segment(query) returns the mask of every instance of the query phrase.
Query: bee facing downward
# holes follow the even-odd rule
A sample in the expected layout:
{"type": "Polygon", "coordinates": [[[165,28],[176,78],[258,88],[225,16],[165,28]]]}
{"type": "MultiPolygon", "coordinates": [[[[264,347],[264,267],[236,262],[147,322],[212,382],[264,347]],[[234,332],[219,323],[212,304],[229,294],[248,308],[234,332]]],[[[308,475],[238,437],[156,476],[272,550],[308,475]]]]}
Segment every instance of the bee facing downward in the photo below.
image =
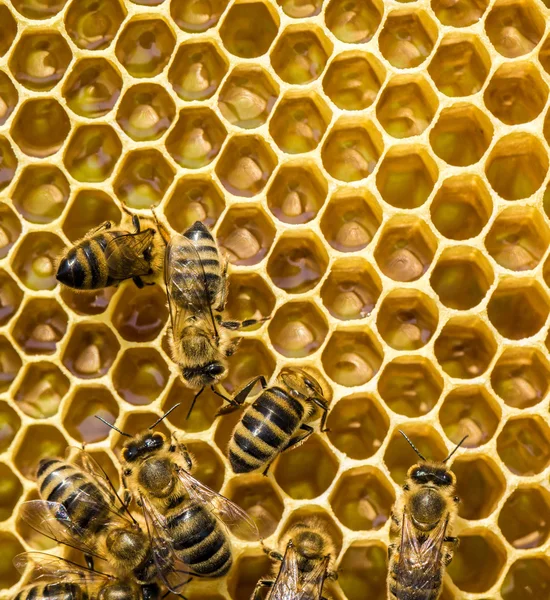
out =
{"type": "Polygon", "coordinates": [[[390,532],[388,589],[389,597],[399,600],[436,600],[440,595],[443,577],[446,568],[453,558],[454,551],[458,545],[458,538],[450,536],[458,510],[459,498],[455,496],[456,477],[445,465],[468,436],[464,437],[451,453],[440,463],[429,461],[423,456],[404,433],[399,431],[422,460],[409,469],[406,482],[403,488],[404,492],[392,511],[390,532]]]}

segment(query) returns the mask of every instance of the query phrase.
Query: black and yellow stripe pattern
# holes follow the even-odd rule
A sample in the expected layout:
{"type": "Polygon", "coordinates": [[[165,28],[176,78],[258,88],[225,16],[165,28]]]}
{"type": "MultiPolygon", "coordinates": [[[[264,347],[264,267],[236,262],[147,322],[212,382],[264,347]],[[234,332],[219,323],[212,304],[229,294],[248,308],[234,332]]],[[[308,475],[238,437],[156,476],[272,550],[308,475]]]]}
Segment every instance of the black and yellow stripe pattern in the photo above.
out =
{"type": "Polygon", "coordinates": [[[55,582],[57,583],[38,584],[25,588],[15,596],[14,600],[89,600],[89,596],[86,590],[76,583],[64,582],[55,582]]]}

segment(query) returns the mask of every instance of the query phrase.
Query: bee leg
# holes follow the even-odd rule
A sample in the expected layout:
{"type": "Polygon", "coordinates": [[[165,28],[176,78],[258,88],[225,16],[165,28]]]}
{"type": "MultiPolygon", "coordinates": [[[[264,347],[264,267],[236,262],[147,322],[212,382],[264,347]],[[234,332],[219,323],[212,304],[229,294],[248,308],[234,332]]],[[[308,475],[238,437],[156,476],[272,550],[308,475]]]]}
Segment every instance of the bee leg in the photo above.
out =
{"type": "Polygon", "coordinates": [[[309,399],[324,412],[321,418],[320,429],[321,432],[328,432],[331,430],[325,427],[328,414],[328,407],[327,403],[324,399],[313,397],[309,399]]]}
{"type": "Polygon", "coordinates": [[[107,230],[111,228],[112,227],[112,223],[110,221],[106,221],[94,229],[91,230],[83,237],[88,238],[94,237],[97,234],[103,230],[107,230]]]}
{"type": "Polygon", "coordinates": [[[252,595],[251,600],[260,600],[263,588],[272,588],[274,584],[274,581],[270,580],[260,580],[257,584],[252,595]]]}
{"type": "Polygon", "coordinates": [[[335,571],[327,571],[326,578],[330,580],[334,581],[338,580],[338,573],[335,571]]]}
{"type": "Polygon", "coordinates": [[[186,417],[186,420],[189,419],[191,413],[198,398],[203,392],[205,388],[203,386],[195,395],[192,402],[186,417]]]}
{"type": "Polygon", "coordinates": [[[224,310],[227,300],[228,290],[229,284],[227,276],[228,268],[228,260],[226,257],[225,259],[221,276],[221,280],[223,283],[218,304],[214,307],[213,307],[215,311],[220,312],[224,310]]]}
{"type": "Polygon", "coordinates": [[[157,228],[166,246],[169,244],[171,236],[168,230],[164,225],[164,224],[160,222],[154,209],[151,207],[151,212],[153,216],[157,226],[157,228]]]}
{"type": "Polygon", "coordinates": [[[219,324],[226,329],[233,331],[235,331],[255,325],[266,321],[270,319],[270,317],[264,317],[260,319],[249,319],[242,321],[225,321],[221,320],[221,316],[217,315],[219,324]]]}
{"type": "Polygon", "coordinates": [[[193,462],[190,454],[185,444],[180,442],[179,444],[178,442],[178,449],[187,465],[189,472],[193,467],[193,462]]]}
{"type": "Polygon", "coordinates": [[[264,390],[267,386],[267,382],[264,376],[261,375],[254,378],[249,382],[234,396],[232,400],[227,400],[231,403],[223,407],[215,414],[218,416],[228,414],[234,411],[243,404],[259,380],[264,390]]]}
{"type": "Polygon", "coordinates": [[[132,278],[132,279],[135,285],[140,289],[142,289],[144,286],[145,285],[143,281],[140,276],[136,276],[132,278]]]}
{"type": "Polygon", "coordinates": [[[230,341],[225,349],[224,353],[226,357],[229,357],[233,355],[237,349],[241,341],[241,340],[240,336],[231,340],[230,341]]]}
{"type": "Polygon", "coordinates": [[[314,429],[308,425],[302,424],[300,428],[302,431],[292,438],[290,440],[287,445],[283,450],[284,451],[290,450],[291,448],[295,448],[299,446],[305,442],[311,435],[314,431],[314,429]]]}

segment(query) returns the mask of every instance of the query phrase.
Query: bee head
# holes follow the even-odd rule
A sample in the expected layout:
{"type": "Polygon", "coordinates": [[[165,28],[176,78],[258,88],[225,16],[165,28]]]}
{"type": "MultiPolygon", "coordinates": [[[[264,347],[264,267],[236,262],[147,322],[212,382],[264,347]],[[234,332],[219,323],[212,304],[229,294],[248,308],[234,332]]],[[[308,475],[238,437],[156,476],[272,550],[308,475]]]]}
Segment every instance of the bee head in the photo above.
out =
{"type": "Polygon", "coordinates": [[[134,462],[138,460],[142,460],[146,457],[162,449],[166,441],[165,436],[159,432],[152,432],[148,430],[138,437],[131,440],[124,445],[122,452],[122,459],[126,462],[134,462]]]}
{"type": "Polygon", "coordinates": [[[149,584],[141,586],[143,600],[157,600],[160,596],[160,590],[157,584],[149,584]]]}
{"type": "Polygon", "coordinates": [[[432,484],[437,487],[445,487],[454,486],[456,479],[453,473],[440,465],[433,465],[427,462],[423,462],[410,467],[408,474],[408,478],[418,485],[423,485],[432,484]]]}

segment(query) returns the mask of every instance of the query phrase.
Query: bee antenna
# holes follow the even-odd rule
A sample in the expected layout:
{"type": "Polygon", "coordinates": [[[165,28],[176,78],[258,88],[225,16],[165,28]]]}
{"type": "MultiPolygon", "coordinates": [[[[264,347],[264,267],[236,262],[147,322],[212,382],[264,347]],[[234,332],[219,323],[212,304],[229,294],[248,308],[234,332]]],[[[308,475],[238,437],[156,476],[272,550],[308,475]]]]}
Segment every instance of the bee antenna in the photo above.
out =
{"type": "Polygon", "coordinates": [[[413,443],[402,430],[399,430],[399,432],[405,439],[409,444],[415,452],[422,460],[426,461],[427,459],[424,457],[413,443]]]}
{"type": "Polygon", "coordinates": [[[161,422],[174,410],[181,405],[178,403],[172,407],[162,416],[149,427],[149,429],[153,429],[161,422]]]}
{"type": "Polygon", "coordinates": [[[120,434],[127,437],[132,438],[132,436],[131,435],[124,432],[117,428],[114,424],[110,423],[100,416],[99,415],[95,415],[95,419],[96,418],[101,421],[105,424],[112,429],[116,431],[120,434]]]}
{"type": "Polygon", "coordinates": [[[451,452],[442,462],[442,463],[446,463],[456,452],[461,446],[463,443],[468,437],[468,435],[465,435],[451,452]]]}

